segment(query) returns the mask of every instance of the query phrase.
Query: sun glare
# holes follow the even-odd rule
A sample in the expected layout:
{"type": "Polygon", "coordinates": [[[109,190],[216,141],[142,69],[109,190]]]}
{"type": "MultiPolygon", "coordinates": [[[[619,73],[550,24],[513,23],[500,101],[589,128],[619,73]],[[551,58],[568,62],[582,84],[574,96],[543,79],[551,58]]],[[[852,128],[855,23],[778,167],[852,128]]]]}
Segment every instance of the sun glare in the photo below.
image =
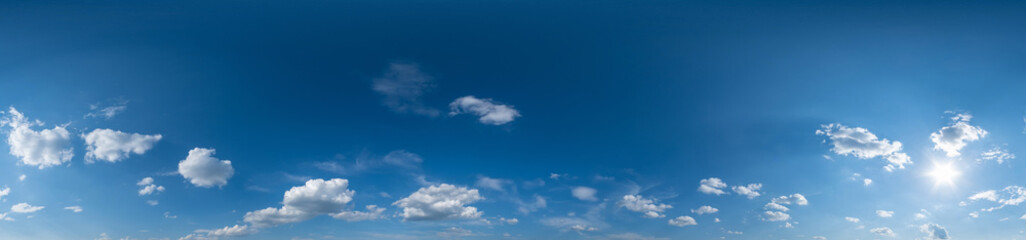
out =
{"type": "Polygon", "coordinates": [[[935,180],[935,186],[944,185],[954,185],[954,181],[961,175],[961,172],[954,168],[953,163],[935,163],[933,169],[927,174],[935,180]]]}

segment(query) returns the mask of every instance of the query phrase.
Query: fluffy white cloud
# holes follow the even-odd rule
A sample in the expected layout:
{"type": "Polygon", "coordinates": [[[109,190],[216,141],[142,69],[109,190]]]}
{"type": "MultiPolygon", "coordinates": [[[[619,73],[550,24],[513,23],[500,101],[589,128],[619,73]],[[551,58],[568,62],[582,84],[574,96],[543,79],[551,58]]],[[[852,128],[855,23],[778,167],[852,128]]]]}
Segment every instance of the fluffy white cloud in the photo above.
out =
{"type": "Polygon", "coordinates": [[[945,228],[937,224],[925,224],[920,226],[920,231],[926,234],[925,240],[946,240],[950,238],[945,228]]]}
{"type": "Polygon", "coordinates": [[[797,193],[787,196],[782,196],[772,199],[771,202],[784,205],[789,205],[793,204],[800,205],[808,205],[808,201],[807,200],[803,195],[799,193],[797,193]]]}
{"type": "Polygon", "coordinates": [[[138,191],[139,196],[149,195],[155,192],[161,192],[165,190],[164,186],[159,186],[155,184],[154,183],[154,179],[151,177],[147,177],[137,182],[137,186],[143,187],[138,191]]]}
{"type": "Polygon", "coordinates": [[[441,184],[422,188],[408,196],[393,203],[395,205],[403,208],[401,215],[405,221],[433,220],[454,219],[469,219],[481,217],[482,212],[478,211],[476,207],[466,205],[485,199],[479,193],[477,189],[469,189],[465,187],[459,187],[448,184],[441,184]]]}
{"type": "Polygon", "coordinates": [[[1015,155],[1010,153],[1006,150],[998,147],[995,147],[981,154],[980,158],[976,160],[979,162],[984,161],[988,161],[992,160],[997,162],[998,164],[1002,164],[1006,161],[1015,158],[1015,155]]]}
{"type": "Polygon", "coordinates": [[[671,205],[663,204],[656,203],[656,201],[652,199],[646,199],[639,195],[625,195],[619,203],[621,206],[626,208],[631,211],[644,213],[643,217],[652,218],[657,218],[666,217],[661,213],[668,209],[673,207],[671,205]]]}
{"type": "Polygon", "coordinates": [[[878,228],[874,228],[869,231],[880,236],[889,237],[895,237],[896,235],[893,230],[887,227],[882,227],[878,228]]]}
{"type": "Polygon", "coordinates": [[[227,226],[223,228],[219,229],[205,230],[199,230],[196,232],[206,232],[207,237],[212,237],[216,238],[223,237],[239,237],[246,236],[251,234],[256,233],[257,230],[249,227],[248,225],[235,225],[233,226],[227,226]]]}
{"type": "Polygon", "coordinates": [[[969,125],[972,115],[966,114],[956,114],[952,119],[952,125],[943,127],[937,132],[931,133],[930,138],[935,144],[934,149],[944,151],[948,157],[955,157],[961,155],[960,150],[970,142],[976,141],[986,136],[989,133],[978,126],[969,125]]]}
{"type": "Polygon", "coordinates": [[[346,206],[351,200],[356,191],[348,190],[348,180],[335,178],[330,180],[318,179],[310,179],[302,186],[297,186],[292,188],[285,193],[282,202],[283,206],[279,208],[269,208],[245,213],[244,221],[257,228],[269,227],[277,225],[304,221],[320,215],[330,215],[335,218],[350,221],[358,221],[379,219],[384,209],[373,205],[367,205],[367,212],[346,210],[346,206]]]}
{"type": "Polygon", "coordinates": [[[791,210],[788,208],[780,204],[772,202],[765,204],[764,207],[764,208],[769,210],[786,211],[784,212],[791,210]]]}
{"type": "Polygon", "coordinates": [[[77,213],[84,211],[82,210],[84,209],[80,206],[69,206],[64,208],[64,209],[67,210],[77,213]]]}
{"type": "Polygon", "coordinates": [[[832,151],[839,155],[851,155],[861,159],[866,159],[880,157],[884,159],[889,163],[883,168],[888,171],[892,171],[895,169],[904,169],[906,164],[912,164],[912,162],[907,154],[902,151],[902,144],[896,140],[892,142],[887,139],[880,139],[874,134],[863,128],[858,127],[852,128],[836,123],[823,125],[822,128],[816,131],[816,135],[823,135],[829,137],[833,146],[832,151]]]}
{"type": "Polygon", "coordinates": [[[572,196],[580,200],[587,201],[595,201],[599,200],[596,197],[597,190],[593,188],[581,186],[577,186],[579,187],[576,187],[571,190],[572,196]]]}
{"type": "Polygon", "coordinates": [[[732,190],[738,194],[741,195],[747,196],[749,199],[753,199],[761,195],[761,193],[757,191],[761,190],[762,184],[760,183],[753,183],[755,184],[750,184],[743,186],[734,186],[733,185],[732,190]]]}
{"type": "Polygon", "coordinates": [[[215,149],[197,148],[190,150],[186,159],[179,162],[178,169],[178,173],[195,185],[201,187],[205,187],[222,186],[226,184],[228,179],[233,176],[234,171],[229,160],[221,160],[211,156],[215,153],[215,149]]]}
{"type": "Polygon", "coordinates": [[[128,133],[107,129],[94,129],[91,133],[81,135],[87,145],[86,162],[90,163],[96,160],[101,160],[109,162],[116,162],[128,158],[130,153],[140,155],[152,148],[155,143],[162,139],[162,135],[158,134],[152,135],[146,135],[135,133],[128,133]]]}
{"type": "Polygon", "coordinates": [[[718,212],[718,209],[710,206],[702,206],[697,209],[692,209],[691,212],[694,213],[701,215],[706,214],[710,214],[718,212]]]}
{"type": "Polygon", "coordinates": [[[853,223],[859,223],[860,221],[860,219],[859,218],[851,217],[845,217],[845,220],[853,223]]]}
{"type": "Polygon", "coordinates": [[[19,203],[17,204],[16,204],[11,207],[11,211],[17,213],[30,213],[35,212],[41,210],[45,208],[44,206],[33,206],[29,204],[25,203],[19,203]]]}
{"type": "Polygon", "coordinates": [[[453,101],[450,105],[450,116],[467,113],[479,116],[479,121],[484,124],[501,125],[511,122],[516,118],[521,116],[518,111],[509,105],[499,104],[490,99],[480,99],[473,96],[464,96],[453,101]]]}
{"type": "Polygon", "coordinates": [[[28,121],[24,115],[12,106],[6,115],[4,119],[0,120],[0,126],[6,126],[11,128],[7,141],[10,147],[10,154],[20,158],[20,163],[31,166],[36,166],[40,169],[60,165],[69,161],[73,156],[73,149],[70,145],[70,140],[71,136],[64,126],[56,126],[52,129],[45,129],[38,131],[33,130],[32,127],[44,125],[39,121],[28,121]]]}
{"type": "Polygon", "coordinates": [[[877,210],[876,213],[879,217],[884,218],[889,218],[893,216],[894,212],[892,211],[881,210],[877,210]]]}
{"type": "Polygon", "coordinates": [[[709,178],[707,179],[702,179],[700,182],[700,186],[697,191],[707,194],[712,194],[719,195],[727,193],[721,189],[728,187],[723,181],[718,178],[709,178]]]}
{"type": "Polygon", "coordinates": [[[440,111],[437,109],[425,106],[422,102],[421,97],[426,93],[433,89],[434,85],[432,77],[422,72],[418,65],[405,63],[391,63],[389,69],[382,77],[374,79],[372,89],[376,92],[384,96],[383,104],[392,110],[399,113],[412,113],[434,117],[439,115],[440,111]]]}
{"type": "Polygon", "coordinates": [[[689,216],[679,216],[679,217],[671,219],[668,220],[668,224],[671,225],[679,227],[683,227],[693,225],[697,225],[697,221],[693,218],[689,216]]]}
{"type": "Polygon", "coordinates": [[[28,177],[24,174],[21,174],[18,179],[19,181],[23,181],[28,177]]]}
{"type": "Polygon", "coordinates": [[[785,221],[791,219],[790,215],[784,212],[778,211],[766,211],[764,212],[765,218],[762,220],[766,221],[770,221],[772,222],[779,221],[785,221]]]}
{"type": "Polygon", "coordinates": [[[865,186],[868,186],[872,184],[872,179],[867,178],[862,180],[864,181],[863,182],[865,186]]]}

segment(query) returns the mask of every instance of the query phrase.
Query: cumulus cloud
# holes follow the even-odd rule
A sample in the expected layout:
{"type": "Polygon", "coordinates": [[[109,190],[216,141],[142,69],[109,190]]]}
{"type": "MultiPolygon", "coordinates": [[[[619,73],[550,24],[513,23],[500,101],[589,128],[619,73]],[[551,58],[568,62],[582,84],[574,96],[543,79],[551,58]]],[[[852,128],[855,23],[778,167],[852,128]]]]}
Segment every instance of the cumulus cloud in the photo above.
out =
{"type": "Polygon", "coordinates": [[[657,218],[666,217],[662,213],[667,209],[672,208],[671,205],[657,203],[656,200],[643,198],[642,196],[638,195],[625,195],[619,203],[619,205],[628,209],[635,212],[639,212],[643,213],[643,217],[652,218],[657,218]]]}
{"type": "Polygon", "coordinates": [[[706,214],[710,214],[718,212],[718,209],[710,206],[702,206],[697,209],[692,209],[691,212],[694,213],[701,215],[706,214]]]}
{"type": "Polygon", "coordinates": [[[931,224],[925,224],[920,226],[920,231],[926,234],[925,240],[946,240],[950,238],[945,228],[937,224],[929,223],[931,224]]]}
{"type": "Polygon", "coordinates": [[[782,196],[772,199],[771,202],[784,205],[789,205],[793,204],[800,205],[808,205],[808,201],[802,194],[796,193],[788,196],[782,196]]]}
{"type": "Polygon", "coordinates": [[[683,227],[693,225],[697,225],[697,221],[693,218],[689,216],[679,216],[679,217],[671,219],[668,220],[668,224],[671,225],[679,227],[683,227]]]}
{"type": "Polygon", "coordinates": [[[785,221],[791,219],[790,215],[784,212],[780,211],[766,211],[764,212],[765,218],[762,220],[767,221],[775,222],[778,221],[785,221]]]}
{"type": "Polygon", "coordinates": [[[44,206],[33,206],[29,204],[25,203],[19,203],[17,204],[16,204],[11,207],[11,211],[17,213],[30,213],[35,212],[41,210],[45,208],[44,206]]]}
{"type": "Polygon", "coordinates": [[[887,227],[881,227],[877,228],[874,228],[869,231],[880,236],[889,237],[895,237],[896,235],[893,230],[887,227]]]}
{"type": "Polygon", "coordinates": [[[285,192],[281,208],[268,208],[256,211],[247,212],[244,217],[244,221],[258,228],[268,227],[283,224],[305,221],[319,215],[331,215],[336,218],[349,221],[370,220],[377,219],[383,210],[375,206],[367,206],[368,212],[352,212],[346,210],[346,204],[350,202],[355,192],[348,189],[348,180],[335,178],[330,180],[318,179],[310,179],[302,186],[296,186],[285,192]]]}
{"type": "Polygon", "coordinates": [[[994,161],[998,163],[998,164],[1002,164],[1006,161],[1015,158],[1015,155],[1010,153],[1006,150],[999,147],[995,147],[981,154],[981,155],[977,162],[988,161],[994,161]]]}
{"type": "Polygon", "coordinates": [[[405,63],[391,63],[389,69],[382,77],[374,79],[372,89],[376,92],[384,97],[383,104],[392,110],[399,113],[410,113],[434,117],[440,114],[439,110],[431,107],[425,106],[421,99],[424,94],[430,91],[435,87],[432,77],[422,72],[418,65],[405,63]]]}
{"type": "Polygon", "coordinates": [[[482,213],[475,207],[466,205],[485,199],[479,193],[477,189],[469,189],[465,187],[459,187],[448,184],[441,184],[422,188],[408,196],[393,203],[393,204],[403,209],[400,215],[407,221],[435,220],[456,219],[471,219],[480,217],[482,213]]]}
{"type": "Polygon", "coordinates": [[[906,164],[912,164],[912,162],[907,154],[902,151],[902,144],[896,140],[892,142],[887,139],[880,139],[874,134],[863,128],[858,127],[852,128],[836,123],[830,124],[822,125],[822,128],[816,131],[816,135],[823,135],[829,138],[833,146],[832,150],[835,154],[842,155],[850,155],[862,159],[867,159],[881,157],[889,163],[883,168],[888,171],[892,171],[896,169],[904,169],[906,164]]]}
{"type": "Polygon", "coordinates": [[[84,211],[82,210],[84,209],[80,206],[69,206],[64,208],[64,209],[67,210],[77,213],[84,211]]]}
{"type": "Polygon", "coordinates": [[[750,184],[743,186],[733,186],[732,189],[737,194],[746,196],[750,199],[753,199],[761,195],[761,193],[757,191],[761,190],[762,185],[761,183],[753,183],[755,184],[750,184]]]}
{"type": "Polygon", "coordinates": [[[96,160],[101,160],[109,162],[116,162],[128,158],[130,153],[140,155],[152,148],[154,144],[162,138],[161,134],[150,135],[146,135],[135,133],[128,133],[107,129],[95,129],[87,134],[80,135],[85,141],[87,146],[86,159],[86,163],[91,163],[96,160]]]}
{"type": "Polygon", "coordinates": [[[511,106],[497,103],[491,99],[480,99],[473,96],[464,96],[453,101],[450,105],[450,115],[453,116],[466,113],[479,116],[479,122],[484,124],[501,125],[514,121],[514,119],[521,116],[518,111],[511,106]]]}
{"type": "Polygon", "coordinates": [[[956,157],[961,155],[960,150],[970,142],[976,141],[986,136],[989,133],[978,126],[969,125],[972,115],[964,114],[957,114],[951,118],[953,124],[943,127],[937,132],[929,134],[931,141],[935,143],[934,149],[944,151],[948,157],[956,157]]]}
{"type": "Polygon", "coordinates": [[[4,197],[10,194],[11,189],[9,187],[5,187],[2,189],[0,189],[0,200],[4,200],[4,197]]]}
{"type": "Polygon", "coordinates": [[[215,152],[215,149],[199,148],[191,149],[186,159],[179,162],[178,169],[178,173],[188,180],[196,186],[203,187],[223,186],[227,184],[227,180],[234,175],[234,170],[231,165],[231,161],[218,159],[212,156],[215,152]]]}
{"type": "Polygon", "coordinates": [[[894,212],[892,211],[880,210],[876,210],[876,213],[879,217],[884,218],[889,218],[893,216],[894,212]]]}
{"type": "Polygon", "coordinates": [[[10,107],[4,118],[0,122],[0,126],[11,127],[7,141],[10,147],[10,154],[21,159],[19,163],[31,166],[36,166],[40,169],[60,165],[69,161],[73,156],[73,149],[70,145],[70,140],[71,136],[64,126],[56,126],[51,129],[45,129],[38,131],[33,130],[32,127],[44,125],[41,121],[29,121],[23,114],[13,107],[10,107]]]}
{"type": "Polygon", "coordinates": [[[585,201],[595,201],[599,200],[596,197],[597,190],[593,188],[581,186],[577,186],[579,187],[576,187],[571,190],[572,196],[580,200],[585,201]]]}
{"type": "Polygon", "coordinates": [[[137,182],[137,186],[143,187],[138,191],[139,196],[149,195],[155,192],[161,192],[165,190],[164,186],[159,186],[155,184],[154,183],[154,179],[151,177],[147,177],[137,182]]]}
{"type": "MultiPolygon", "coordinates": [[[[772,222],[779,221],[785,221],[791,219],[791,216],[787,213],[790,209],[784,205],[796,205],[801,206],[808,205],[808,201],[802,194],[794,193],[796,194],[781,196],[771,199],[772,200],[763,207],[768,210],[763,213],[764,216],[763,221],[768,221],[772,222]]],[[[787,223],[787,227],[792,224],[787,223]]]]}
{"type": "Polygon", "coordinates": [[[710,178],[706,179],[702,179],[700,182],[700,186],[697,191],[707,194],[712,194],[719,195],[727,193],[721,189],[728,187],[726,186],[728,185],[718,178],[710,178]]]}

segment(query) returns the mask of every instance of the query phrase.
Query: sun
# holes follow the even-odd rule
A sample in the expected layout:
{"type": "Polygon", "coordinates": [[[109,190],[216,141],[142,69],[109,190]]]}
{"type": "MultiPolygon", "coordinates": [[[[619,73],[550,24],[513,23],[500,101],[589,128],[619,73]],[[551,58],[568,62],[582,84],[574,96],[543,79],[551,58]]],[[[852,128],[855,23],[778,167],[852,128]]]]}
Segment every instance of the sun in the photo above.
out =
{"type": "Polygon", "coordinates": [[[934,168],[927,174],[935,180],[935,186],[944,185],[954,185],[954,181],[961,175],[961,172],[956,169],[953,165],[950,161],[949,163],[934,163],[934,168]]]}

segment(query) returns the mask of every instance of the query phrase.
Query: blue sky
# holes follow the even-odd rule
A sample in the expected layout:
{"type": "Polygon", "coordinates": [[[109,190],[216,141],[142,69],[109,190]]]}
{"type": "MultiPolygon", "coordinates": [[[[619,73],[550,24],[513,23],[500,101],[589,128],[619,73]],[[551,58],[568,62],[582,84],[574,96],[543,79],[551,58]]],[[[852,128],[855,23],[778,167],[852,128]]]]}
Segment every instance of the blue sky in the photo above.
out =
{"type": "Polygon", "coordinates": [[[0,3],[0,135],[8,151],[0,159],[0,239],[1026,239],[1026,189],[1019,157],[1026,141],[1024,10],[1023,2],[897,1],[826,2],[822,1],[160,1],[76,3],[37,1],[0,3]]]}

